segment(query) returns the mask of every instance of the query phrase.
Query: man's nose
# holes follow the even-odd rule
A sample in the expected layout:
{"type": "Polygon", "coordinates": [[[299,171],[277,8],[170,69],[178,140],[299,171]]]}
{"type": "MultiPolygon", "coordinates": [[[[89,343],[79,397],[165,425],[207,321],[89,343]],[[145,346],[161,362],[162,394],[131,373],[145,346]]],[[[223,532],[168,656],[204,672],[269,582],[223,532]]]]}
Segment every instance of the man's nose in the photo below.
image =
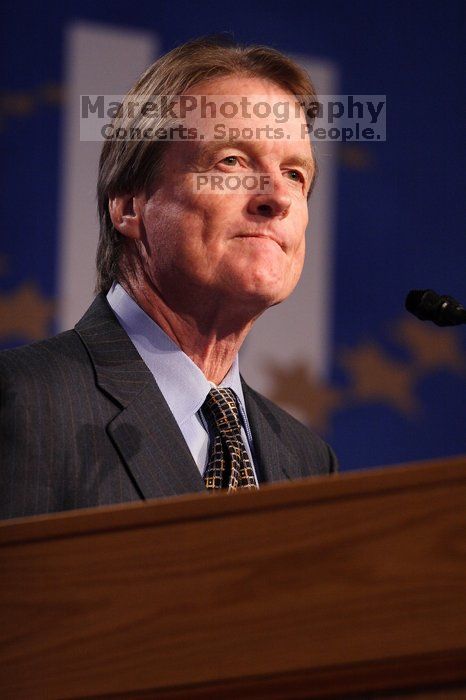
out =
{"type": "Polygon", "coordinates": [[[282,218],[287,215],[291,204],[291,197],[284,186],[274,183],[272,191],[265,193],[257,193],[251,197],[248,206],[248,212],[256,215],[260,215],[269,218],[278,217],[282,218]]]}

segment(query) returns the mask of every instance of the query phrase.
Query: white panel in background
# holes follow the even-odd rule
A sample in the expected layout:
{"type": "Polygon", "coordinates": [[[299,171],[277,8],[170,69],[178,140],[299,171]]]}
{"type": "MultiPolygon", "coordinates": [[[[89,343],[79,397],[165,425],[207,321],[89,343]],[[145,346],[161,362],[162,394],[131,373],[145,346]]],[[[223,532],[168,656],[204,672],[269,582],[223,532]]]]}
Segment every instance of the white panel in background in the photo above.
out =
{"type": "MultiPolygon", "coordinates": [[[[332,355],[333,235],[336,205],[336,144],[328,142],[316,144],[319,175],[309,205],[309,223],[306,233],[306,259],[301,279],[292,295],[283,303],[266,311],[256,322],[241,351],[241,372],[256,390],[266,395],[271,395],[273,379],[270,369],[271,364],[284,369],[298,363],[309,369],[310,374],[323,379],[328,376],[332,355]]],[[[337,71],[332,64],[301,57],[296,58],[310,74],[318,94],[325,95],[337,94],[337,71]]]]}
{"type": "Polygon", "coordinates": [[[92,300],[95,283],[95,258],[99,229],[96,208],[96,186],[98,162],[102,143],[95,142],[80,142],[79,134],[80,94],[125,94],[139,75],[157,57],[159,45],[156,37],[149,33],[116,28],[103,25],[78,23],[70,26],[66,34],[66,64],[65,68],[66,92],[62,155],[62,201],[60,215],[58,301],[58,322],[60,329],[72,327],[82,315],[92,300]]]}

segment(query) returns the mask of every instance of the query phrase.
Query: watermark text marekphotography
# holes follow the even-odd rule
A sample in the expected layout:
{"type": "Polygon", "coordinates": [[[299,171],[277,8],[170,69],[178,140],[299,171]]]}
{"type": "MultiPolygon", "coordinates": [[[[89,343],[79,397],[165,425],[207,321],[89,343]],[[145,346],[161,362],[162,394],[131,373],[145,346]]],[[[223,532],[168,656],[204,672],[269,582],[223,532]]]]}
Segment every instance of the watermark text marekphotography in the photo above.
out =
{"type": "Polygon", "coordinates": [[[137,141],[181,141],[288,140],[310,139],[314,141],[386,141],[386,95],[326,95],[312,100],[307,96],[285,96],[277,101],[263,95],[150,95],[126,97],[115,95],[80,95],[80,141],[124,140],[137,141]]]}

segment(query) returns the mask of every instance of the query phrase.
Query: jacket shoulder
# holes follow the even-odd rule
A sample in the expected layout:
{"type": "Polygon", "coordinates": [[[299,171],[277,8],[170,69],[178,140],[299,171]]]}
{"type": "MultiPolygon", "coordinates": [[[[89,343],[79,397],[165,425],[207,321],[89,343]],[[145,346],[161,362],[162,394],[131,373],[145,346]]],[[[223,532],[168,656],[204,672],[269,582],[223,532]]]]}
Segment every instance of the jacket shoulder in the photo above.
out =
{"type": "Polygon", "coordinates": [[[87,352],[77,333],[73,330],[69,330],[51,338],[16,348],[0,351],[0,386],[12,383],[16,391],[21,391],[26,388],[46,383],[50,388],[57,382],[70,381],[77,368],[88,373],[91,368],[87,352]]]}

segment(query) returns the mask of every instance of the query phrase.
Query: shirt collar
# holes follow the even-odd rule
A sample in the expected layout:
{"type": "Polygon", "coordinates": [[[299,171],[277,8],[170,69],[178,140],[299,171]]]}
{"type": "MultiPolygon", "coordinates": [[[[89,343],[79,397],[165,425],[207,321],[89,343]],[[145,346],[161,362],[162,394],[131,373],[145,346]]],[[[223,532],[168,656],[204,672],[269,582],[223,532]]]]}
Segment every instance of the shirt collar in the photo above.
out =
{"type": "MultiPolygon", "coordinates": [[[[119,283],[114,283],[107,295],[107,300],[115,315],[154,377],[177,422],[180,426],[200,409],[212,386],[200,369],[140,307],[119,283]]],[[[232,389],[238,398],[244,413],[245,405],[239,369],[238,356],[235,356],[232,366],[222,382],[219,386],[232,389]]]]}

